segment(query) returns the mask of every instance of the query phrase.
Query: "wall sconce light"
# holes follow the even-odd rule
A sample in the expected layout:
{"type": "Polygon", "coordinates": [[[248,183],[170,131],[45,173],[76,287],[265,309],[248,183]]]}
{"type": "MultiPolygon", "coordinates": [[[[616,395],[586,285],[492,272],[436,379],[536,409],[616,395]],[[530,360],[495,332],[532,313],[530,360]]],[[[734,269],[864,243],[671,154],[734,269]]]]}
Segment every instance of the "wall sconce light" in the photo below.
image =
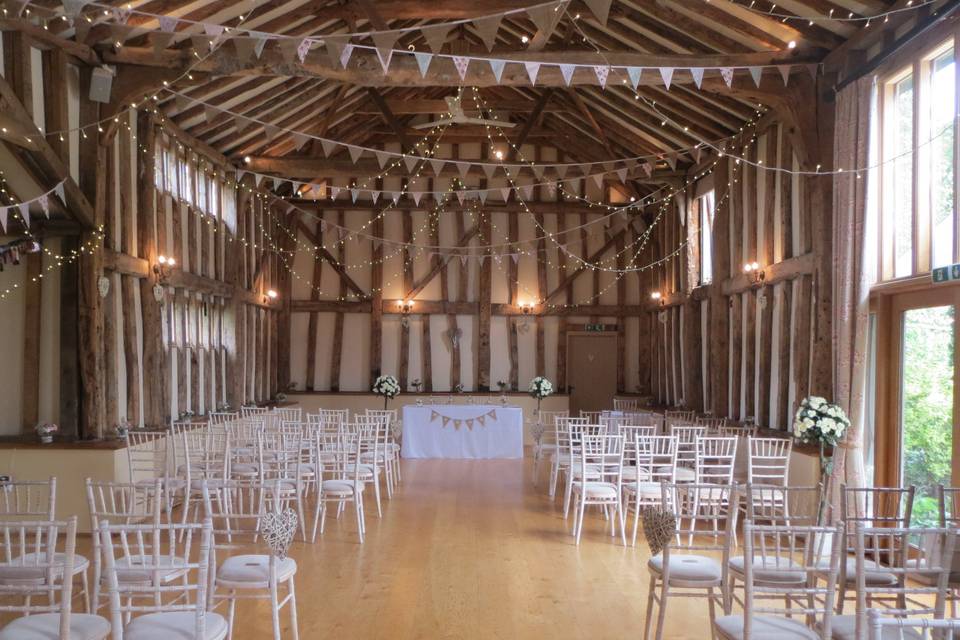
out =
{"type": "Polygon", "coordinates": [[[275,290],[271,289],[266,292],[263,300],[264,304],[268,304],[272,301],[278,299],[278,294],[275,290]]]}
{"type": "Polygon", "coordinates": [[[398,308],[401,314],[408,315],[412,310],[414,305],[413,301],[407,300],[399,300],[398,303],[398,308]]]}
{"type": "Polygon", "coordinates": [[[519,306],[523,315],[530,315],[533,310],[533,304],[529,302],[522,302],[519,306]]]}
{"type": "Polygon", "coordinates": [[[765,279],[765,272],[756,261],[751,263],[746,263],[743,268],[743,270],[752,280],[753,287],[758,287],[762,285],[765,279]]]}
{"type": "Polygon", "coordinates": [[[159,280],[162,281],[168,277],[172,269],[176,266],[176,262],[174,258],[170,257],[169,258],[163,255],[159,255],[157,258],[157,262],[153,268],[154,273],[157,275],[159,280]]]}
{"type": "Polygon", "coordinates": [[[662,296],[662,295],[659,291],[651,292],[650,298],[661,307],[665,305],[665,301],[662,296]]]}

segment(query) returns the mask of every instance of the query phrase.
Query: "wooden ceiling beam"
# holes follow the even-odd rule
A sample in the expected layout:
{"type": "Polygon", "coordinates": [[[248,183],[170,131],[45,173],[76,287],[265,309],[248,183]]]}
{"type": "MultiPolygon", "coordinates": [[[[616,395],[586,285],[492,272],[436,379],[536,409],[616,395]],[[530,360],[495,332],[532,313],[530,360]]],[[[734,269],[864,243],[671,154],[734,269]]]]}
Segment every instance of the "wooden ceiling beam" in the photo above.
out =
{"type": "Polygon", "coordinates": [[[393,131],[403,150],[409,149],[408,139],[405,127],[399,122],[380,92],[375,87],[367,87],[367,92],[369,97],[380,110],[383,118],[393,131]]]}
{"type": "Polygon", "coordinates": [[[553,93],[553,89],[548,87],[544,89],[532,110],[513,141],[507,156],[508,161],[513,161],[516,157],[518,149],[525,143],[534,127],[548,101],[549,101],[553,93]]]}
{"type": "MultiPolygon", "coordinates": [[[[388,98],[384,100],[394,115],[433,115],[445,113],[448,109],[446,101],[442,98],[438,99],[415,98],[409,99],[388,98]]],[[[535,101],[520,99],[486,99],[486,104],[492,111],[507,112],[530,112],[535,104],[535,101]]],[[[382,112],[374,105],[364,104],[352,113],[359,115],[377,115],[382,112]]],[[[565,106],[552,103],[544,106],[543,113],[550,113],[568,110],[565,106]]],[[[477,110],[464,105],[464,111],[468,113],[474,112],[477,110]]]]}

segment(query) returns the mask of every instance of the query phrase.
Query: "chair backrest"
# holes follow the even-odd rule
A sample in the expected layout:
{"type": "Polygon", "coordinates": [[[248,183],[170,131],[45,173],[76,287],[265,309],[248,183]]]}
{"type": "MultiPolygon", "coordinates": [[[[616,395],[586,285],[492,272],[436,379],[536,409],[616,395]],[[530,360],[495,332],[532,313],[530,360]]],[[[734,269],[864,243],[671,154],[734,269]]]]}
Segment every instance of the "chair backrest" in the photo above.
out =
{"type": "Polygon", "coordinates": [[[869,603],[880,596],[896,598],[897,605],[886,609],[890,614],[906,617],[943,617],[953,555],[956,544],[957,530],[944,528],[870,527],[858,520],[853,532],[856,563],[857,637],[865,637],[868,628],[867,613],[869,603]],[[910,538],[918,536],[933,543],[918,562],[910,562],[911,548],[910,538]],[[876,565],[881,565],[883,573],[893,577],[893,584],[885,581],[882,585],[868,579],[868,574],[876,565]]]}
{"type": "Polygon", "coordinates": [[[275,407],[272,413],[276,415],[281,422],[300,422],[302,418],[302,407],[275,407]]]}
{"type": "Polygon", "coordinates": [[[938,485],[936,492],[938,501],[939,511],[940,527],[960,527],[960,487],[946,487],[943,485],[938,485]]]}
{"type": "Polygon", "coordinates": [[[573,445],[573,428],[586,424],[586,419],[575,417],[557,417],[555,420],[556,427],[558,448],[563,454],[572,455],[573,445]]]}
{"type": "Polygon", "coordinates": [[[613,406],[615,411],[637,411],[643,408],[644,404],[642,401],[636,398],[621,398],[615,397],[613,400],[613,406]]]}
{"type": "Polygon", "coordinates": [[[600,424],[601,418],[604,412],[600,411],[582,411],[582,409],[579,413],[579,417],[586,419],[587,423],[592,424],[600,424]]]}
{"type": "Polygon", "coordinates": [[[331,451],[327,442],[329,455],[321,455],[321,480],[345,480],[351,482],[358,493],[363,484],[361,480],[362,466],[360,462],[364,444],[364,437],[361,426],[351,423],[346,423],[343,430],[336,437],[336,448],[331,451]]]}
{"type": "Polygon", "coordinates": [[[671,424],[669,430],[669,435],[676,437],[678,442],[678,464],[685,466],[694,467],[696,462],[696,443],[698,438],[706,435],[706,427],[697,425],[681,425],[671,424]]]}
{"type": "Polygon", "coordinates": [[[755,437],[758,431],[758,427],[752,424],[736,425],[726,424],[711,430],[711,435],[717,435],[731,437],[737,437],[744,438],[755,437]]]}
{"type": "Polygon", "coordinates": [[[696,482],[700,484],[729,484],[733,481],[733,477],[738,441],[736,437],[710,436],[697,438],[695,452],[695,466],[696,482]]]}
{"type": "Polygon", "coordinates": [[[796,601],[804,602],[802,612],[808,616],[808,620],[818,619],[817,633],[822,640],[832,640],[832,619],[836,587],[841,559],[842,527],[758,525],[747,522],[744,526],[744,557],[749,558],[764,558],[763,564],[749,561],[744,563],[744,640],[753,639],[753,623],[757,616],[793,616],[797,614],[796,601]],[[807,579],[792,581],[759,580],[753,573],[758,566],[766,570],[779,567],[788,568],[791,574],[801,574],[807,579]],[[830,562],[825,567],[820,561],[827,556],[830,562]]]}
{"type": "Polygon", "coordinates": [[[580,445],[580,478],[591,481],[610,483],[620,487],[622,480],[624,445],[624,438],[619,435],[583,435],[580,445]]]}
{"type": "Polygon", "coordinates": [[[903,618],[884,615],[887,610],[869,609],[867,613],[869,630],[868,640],[883,640],[892,638],[903,639],[910,638],[916,640],[939,640],[960,637],[960,619],[903,618]],[[887,633],[888,628],[895,631],[887,633]]]}
{"type": "Polygon", "coordinates": [[[633,443],[638,470],[637,481],[660,483],[666,482],[672,485],[676,480],[676,473],[678,449],[678,442],[676,436],[666,436],[654,435],[646,436],[638,434],[633,443]]]}
{"type": "Polygon", "coordinates": [[[240,412],[212,412],[209,416],[209,424],[220,425],[238,420],[240,417],[240,412]]]}
{"type": "Polygon", "coordinates": [[[248,406],[242,406],[241,409],[241,417],[262,416],[268,413],[268,407],[248,406]]]}
{"type": "Polygon", "coordinates": [[[906,528],[910,526],[915,489],[912,485],[906,488],[892,487],[849,487],[842,485],[840,493],[840,510],[839,519],[845,524],[848,554],[854,552],[856,525],[860,523],[867,527],[875,527],[906,528]]]}
{"type": "Polygon", "coordinates": [[[56,477],[51,477],[45,481],[0,481],[0,519],[5,521],[26,520],[32,521],[47,520],[54,520],[56,505],[56,477]]]}
{"type": "Polygon", "coordinates": [[[675,514],[677,518],[676,539],[672,544],[674,548],[686,551],[704,551],[721,552],[723,559],[724,573],[729,555],[729,545],[734,519],[736,485],[703,484],[691,483],[671,483],[662,482],[662,502],[664,509],[675,514]]]}
{"type": "Polygon", "coordinates": [[[130,482],[166,477],[169,475],[168,458],[170,444],[168,432],[164,431],[128,431],[124,437],[128,462],[130,482]]]}
{"type": "Polygon", "coordinates": [[[0,522],[0,535],[5,553],[4,563],[0,568],[0,612],[27,615],[51,613],[60,615],[59,640],[71,640],[70,621],[73,580],[61,578],[72,575],[75,562],[75,552],[77,516],[64,521],[43,520],[10,522],[6,521],[0,522]]]}
{"type": "Polygon", "coordinates": [[[748,483],[788,486],[789,465],[793,442],[791,438],[761,438],[749,437],[748,442],[749,449],[748,464],[748,483]]]}
{"type": "Polygon", "coordinates": [[[696,424],[707,427],[708,431],[719,429],[726,426],[727,420],[726,418],[709,417],[701,416],[695,418],[696,424]]]}
{"type": "Polygon", "coordinates": [[[227,450],[229,439],[228,434],[204,429],[193,429],[184,432],[174,439],[174,448],[177,467],[178,471],[182,469],[188,480],[196,480],[206,478],[224,478],[226,473],[227,450]]]}
{"type": "Polygon", "coordinates": [[[765,485],[749,483],[745,486],[745,519],[755,524],[798,526],[818,526],[821,492],[819,486],[797,486],[765,485]]]}
{"type": "MultiPolygon", "coordinates": [[[[212,522],[208,519],[201,524],[188,524],[138,525],[124,524],[110,525],[104,522],[99,529],[100,542],[104,558],[104,569],[110,605],[113,638],[122,638],[125,619],[142,614],[178,612],[194,614],[194,638],[201,640],[207,637],[205,627],[206,622],[208,578],[212,540],[212,522]],[[130,571],[128,549],[137,547],[139,540],[150,538],[158,542],[164,539],[175,539],[179,536],[192,541],[195,537],[199,551],[194,560],[188,555],[180,559],[177,566],[185,571],[182,580],[166,581],[161,577],[170,571],[170,560],[163,554],[159,543],[148,553],[138,555],[136,559],[137,572],[149,576],[149,580],[141,583],[124,581],[122,591],[120,575],[130,571]]],[[[162,635],[162,627],[157,630],[158,636],[162,635]]]]}

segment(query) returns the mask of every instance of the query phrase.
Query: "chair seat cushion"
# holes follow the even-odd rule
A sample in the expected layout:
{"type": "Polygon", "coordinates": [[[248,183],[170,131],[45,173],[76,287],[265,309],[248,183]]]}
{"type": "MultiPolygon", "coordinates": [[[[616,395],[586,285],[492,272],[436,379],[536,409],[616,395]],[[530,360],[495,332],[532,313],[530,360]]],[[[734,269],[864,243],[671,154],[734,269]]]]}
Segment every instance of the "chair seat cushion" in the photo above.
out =
{"type": "MultiPolygon", "coordinates": [[[[31,552],[18,557],[9,563],[0,563],[0,581],[39,580],[46,579],[46,568],[35,566],[39,563],[46,563],[47,561],[44,553],[31,552]]],[[[75,554],[74,559],[73,576],[86,571],[89,566],[89,561],[83,556],[75,554]]],[[[65,561],[65,553],[54,553],[53,564],[62,567],[65,561]]],[[[59,571],[55,574],[60,576],[59,571]]]]}
{"type": "MultiPolygon", "coordinates": [[[[801,618],[792,619],[773,616],[753,616],[751,632],[751,640],[819,640],[820,636],[813,630],[805,626],[801,618]]],[[[721,637],[727,640],[739,640],[744,638],[744,615],[731,615],[717,618],[715,622],[715,628],[721,637]]]]}
{"type": "MultiPolygon", "coordinates": [[[[897,575],[883,570],[883,566],[874,561],[870,560],[865,562],[865,566],[866,572],[865,581],[867,585],[872,587],[897,584],[897,575]]],[[[848,584],[852,584],[856,583],[856,575],[857,571],[856,562],[856,558],[848,557],[846,560],[846,579],[848,584]]],[[[830,563],[828,557],[816,562],[816,566],[820,569],[829,569],[830,563]]]]}
{"type": "MultiPolygon", "coordinates": [[[[341,496],[351,496],[354,492],[354,483],[349,480],[326,480],[322,482],[321,489],[323,493],[341,496]]],[[[363,485],[361,484],[356,487],[359,491],[363,491],[363,485]]]]}
{"type": "MultiPolygon", "coordinates": [[[[722,568],[716,560],[704,556],[680,554],[673,554],[670,558],[670,585],[682,587],[686,586],[690,587],[703,586],[711,584],[720,584],[722,577],[722,568]]],[[[651,558],[648,562],[648,567],[653,573],[663,575],[663,555],[658,555],[651,558]]]]}
{"type": "Polygon", "coordinates": [[[651,499],[662,500],[662,487],[659,483],[651,482],[634,483],[624,484],[625,491],[630,495],[635,495],[639,493],[641,497],[651,499]]]}
{"type": "MultiPolygon", "coordinates": [[[[196,636],[196,615],[192,612],[164,612],[149,614],[133,618],[125,628],[123,634],[124,640],[194,640],[196,636]]],[[[208,611],[205,615],[203,640],[220,640],[226,636],[228,629],[226,620],[219,614],[208,611]]]]}
{"type": "MultiPolygon", "coordinates": [[[[856,615],[831,616],[831,635],[834,640],[857,640],[856,627],[856,615]]],[[[910,628],[896,629],[898,628],[890,626],[883,628],[883,632],[881,638],[884,640],[919,640],[923,637],[920,632],[910,628]]],[[[869,632],[871,639],[873,638],[873,631],[869,632]]],[[[819,621],[816,628],[820,628],[819,621]]]]}
{"type": "MultiPolygon", "coordinates": [[[[130,557],[124,556],[116,560],[118,581],[122,583],[150,583],[153,579],[154,571],[141,568],[143,563],[140,557],[136,556],[130,557]]],[[[169,563],[169,567],[159,570],[159,577],[164,582],[168,582],[184,574],[185,560],[181,557],[161,557],[161,563],[165,566],[169,563]]]]}
{"type": "MultiPolygon", "coordinates": [[[[217,581],[227,583],[247,583],[252,584],[267,583],[269,578],[269,565],[270,555],[237,555],[228,558],[222,563],[217,572],[217,581]]],[[[283,581],[295,574],[297,570],[297,564],[292,558],[288,557],[277,561],[277,580],[283,581]]]]}
{"type": "MultiPolygon", "coordinates": [[[[0,631],[0,640],[59,640],[60,613],[44,613],[18,618],[12,621],[0,631]]],[[[71,613],[70,620],[70,640],[102,640],[110,635],[111,627],[108,620],[100,616],[85,614],[71,613]]]]}
{"type": "Polygon", "coordinates": [[[618,486],[612,483],[596,482],[588,482],[584,483],[577,483],[573,485],[574,492],[579,493],[583,492],[588,498],[601,499],[616,499],[618,496],[618,486]]]}
{"type": "MultiPolygon", "coordinates": [[[[803,570],[801,565],[793,561],[786,561],[781,558],[778,563],[776,558],[764,558],[755,556],[753,563],[753,576],[755,581],[761,583],[793,584],[806,582],[806,574],[803,570]]],[[[729,559],[729,568],[737,574],[743,576],[745,572],[745,558],[741,555],[729,559]]]]}

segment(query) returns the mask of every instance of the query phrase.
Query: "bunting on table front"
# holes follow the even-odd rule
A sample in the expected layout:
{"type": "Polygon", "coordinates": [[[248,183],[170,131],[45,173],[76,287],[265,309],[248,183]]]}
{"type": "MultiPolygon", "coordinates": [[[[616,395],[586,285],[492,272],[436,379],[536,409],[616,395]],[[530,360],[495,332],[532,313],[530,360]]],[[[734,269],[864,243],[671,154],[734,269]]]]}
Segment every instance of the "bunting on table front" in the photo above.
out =
{"type": "Polygon", "coordinates": [[[430,423],[440,420],[442,428],[445,428],[452,423],[455,430],[459,431],[460,428],[465,426],[467,429],[472,431],[475,424],[479,424],[479,426],[484,427],[488,419],[493,421],[497,420],[496,409],[491,409],[479,416],[472,418],[457,418],[442,414],[435,409],[431,409],[430,423]]]}

